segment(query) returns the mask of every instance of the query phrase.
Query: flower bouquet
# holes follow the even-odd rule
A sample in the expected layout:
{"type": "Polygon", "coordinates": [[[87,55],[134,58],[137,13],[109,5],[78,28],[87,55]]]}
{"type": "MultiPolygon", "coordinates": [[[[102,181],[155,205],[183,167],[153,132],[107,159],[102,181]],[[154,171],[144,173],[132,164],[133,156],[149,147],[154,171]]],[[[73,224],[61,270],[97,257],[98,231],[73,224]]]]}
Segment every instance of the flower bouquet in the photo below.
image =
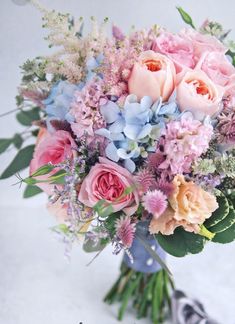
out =
{"type": "Polygon", "coordinates": [[[67,248],[81,241],[86,252],[100,253],[111,242],[115,254],[125,251],[119,278],[104,298],[107,303],[120,302],[118,318],[122,319],[129,301],[131,300],[139,318],[151,315],[152,323],[161,323],[170,312],[172,291],[174,287],[172,276],[165,262],[166,253],[178,257],[201,252],[207,242],[228,243],[235,240],[235,202],[234,198],[235,162],[235,47],[233,42],[226,39],[228,34],[219,23],[207,21],[197,31],[190,16],[181,8],[177,8],[184,21],[190,26],[176,34],[172,33],[157,25],[145,30],[132,30],[127,36],[116,26],[112,26],[112,37],[106,36],[107,18],[99,25],[93,17],[91,33],[83,35],[83,19],[76,20],[68,15],[47,10],[35,1],[30,1],[43,13],[43,27],[49,29],[48,40],[50,47],[59,47],[52,55],[39,57],[25,62],[21,68],[23,75],[17,99],[16,119],[27,129],[11,138],[0,140],[0,154],[12,144],[18,151],[14,159],[1,175],[1,180],[16,174],[20,183],[26,183],[24,198],[31,197],[43,191],[49,196],[48,208],[57,218],[59,224],[52,229],[63,237],[67,248]],[[18,172],[29,166],[29,176],[23,179],[18,172]],[[35,137],[35,145],[23,145],[30,135],[35,137]]]}

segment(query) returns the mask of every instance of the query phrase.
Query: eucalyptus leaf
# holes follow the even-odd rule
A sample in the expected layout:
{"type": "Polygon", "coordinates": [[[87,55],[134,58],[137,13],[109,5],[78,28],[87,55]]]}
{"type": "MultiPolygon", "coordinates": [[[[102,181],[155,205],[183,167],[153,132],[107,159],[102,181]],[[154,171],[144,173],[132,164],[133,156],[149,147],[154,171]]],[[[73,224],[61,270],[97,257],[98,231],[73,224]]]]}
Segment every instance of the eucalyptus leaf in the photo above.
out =
{"type": "Polygon", "coordinates": [[[84,251],[89,253],[92,252],[97,252],[101,250],[107,245],[108,241],[103,239],[100,239],[96,241],[93,240],[88,237],[86,237],[84,242],[83,245],[83,249],[84,251]]]}
{"type": "Polygon", "coordinates": [[[38,194],[43,192],[39,187],[35,186],[27,185],[24,191],[23,197],[26,198],[30,198],[38,194]]]}
{"type": "Polygon", "coordinates": [[[24,125],[25,126],[31,126],[33,121],[41,119],[40,118],[40,112],[39,114],[40,108],[38,107],[34,107],[33,109],[29,110],[26,111],[22,110],[16,114],[16,118],[20,124],[24,125]]]}
{"type": "Polygon", "coordinates": [[[12,138],[3,138],[1,139],[0,140],[0,154],[4,153],[8,147],[12,144],[12,138]]]}
{"type": "Polygon", "coordinates": [[[34,147],[36,146],[32,145],[29,145],[20,150],[15,157],[8,167],[5,170],[2,174],[0,178],[1,179],[5,179],[28,167],[33,157],[34,147]]]}
{"type": "Polygon", "coordinates": [[[190,15],[181,8],[183,7],[176,7],[181,16],[181,17],[185,23],[189,25],[193,28],[195,29],[195,26],[190,15]]]}
{"type": "Polygon", "coordinates": [[[166,235],[158,234],[156,236],[158,242],[163,249],[168,253],[176,257],[183,257],[187,255],[188,254],[196,254],[202,251],[204,247],[206,241],[204,237],[197,234],[185,231],[182,227],[178,227],[180,228],[176,228],[174,234],[170,235],[166,235]]]}
{"type": "Polygon", "coordinates": [[[21,135],[17,133],[16,133],[13,138],[12,140],[14,145],[17,149],[20,149],[22,146],[24,140],[23,139],[21,135]]]}

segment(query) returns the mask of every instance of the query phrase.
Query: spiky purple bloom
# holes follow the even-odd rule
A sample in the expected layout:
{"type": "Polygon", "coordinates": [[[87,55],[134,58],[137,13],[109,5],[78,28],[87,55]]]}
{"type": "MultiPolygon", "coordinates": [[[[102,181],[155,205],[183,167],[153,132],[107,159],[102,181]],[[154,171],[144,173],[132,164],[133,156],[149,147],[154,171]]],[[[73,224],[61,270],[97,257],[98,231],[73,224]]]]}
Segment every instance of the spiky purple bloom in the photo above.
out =
{"type": "Polygon", "coordinates": [[[218,139],[220,143],[233,144],[235,143],[235,113],[234,111],[226,114],[222,114],[218,117],[219,121],[219,122],[217,125],[217,133],[218,139]]]}
{"type": "Polygon", "coordinates": [[[144,196],[142,202],[144,207],[149,213],[153,214],[153,218],[157,218],[166,210],[167,206],[167,198],[165,194],[159,190],[155,190],[153,191],[148,191],[144,196]]]}
{"type": "Polygon", "coordinates": [[[115,226],[116,230],[116,234],[118,238],[122,243],[125,248],[130,248],[133,242],[135,231],[135,223],[131,223],[131,218],[128,216],[122,216],[121,218],[117,220],[115,226]]]}
{"type": "Polygon", "coordinates": [[[154,176],[150,170],[146,168],[143,168],[139,170],[134,177],[135,182],[140,195],[142,195],[150,189],[154,187],[155,187],[156,183],[155,177],[154,176]]]}

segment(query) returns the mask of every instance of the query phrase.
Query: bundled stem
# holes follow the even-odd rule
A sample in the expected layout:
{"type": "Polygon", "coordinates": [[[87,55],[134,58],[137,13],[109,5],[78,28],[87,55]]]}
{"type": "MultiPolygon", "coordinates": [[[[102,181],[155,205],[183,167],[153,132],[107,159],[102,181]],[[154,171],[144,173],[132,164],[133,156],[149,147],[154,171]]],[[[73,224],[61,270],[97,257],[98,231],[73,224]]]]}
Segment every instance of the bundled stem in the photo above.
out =
{"type": "Polygon", "coordinates": [[[163,269],[155,273],[146,273],[138,272],[126,266],[125,263],[122,263],[120,276],[105,297],[104,301],[109,304],[113,304],[115,302],[120,302],[120,306],[117,319],[122,320],[126,309],[130,300],[133,300],[133,306],[137,312],[137,318],[139,319],[150,315],[152,320],[153,324],[158,324],[162,323],[166,315],[169,314],[171,307],[170,290],[173,289],[173,283],[167,272],[163,269]]]}

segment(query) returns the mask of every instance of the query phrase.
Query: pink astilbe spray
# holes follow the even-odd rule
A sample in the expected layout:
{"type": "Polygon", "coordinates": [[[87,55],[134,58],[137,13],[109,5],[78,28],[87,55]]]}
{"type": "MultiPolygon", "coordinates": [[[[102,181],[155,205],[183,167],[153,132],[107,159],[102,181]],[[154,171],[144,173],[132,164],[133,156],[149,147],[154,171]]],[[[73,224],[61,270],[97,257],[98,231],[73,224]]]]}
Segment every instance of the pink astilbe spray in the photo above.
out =
{"type": "Polygon", "coordinates": [[[116,234],[118,238],[122,243],[125,248],[130,248],[133,242],[135,231],[135,223],[131,223],[131,218],[128,216],[122,216],[121,218],[117,220],[115,226],[116,230],[116,234]]]}
{"type": "Polygon", "coordinates": [[[154,176],[150,170],[146,168],[143,168],[139,170],[134,177],[134,180],[137,186],[138,191],[140,195],[142,195],[150,189],[154,187],[156,183],[155,177],[154,176]]]}
{"type": "Polygon", "coordinates": [[[152,216],[157,219],[166,209],[167,207],[167,197],[159,190],[156,190],[152,191],[148,191],[144,196],[142,200],[143,205],[146,210],[150,213],[154,215],[152,216]]]}

